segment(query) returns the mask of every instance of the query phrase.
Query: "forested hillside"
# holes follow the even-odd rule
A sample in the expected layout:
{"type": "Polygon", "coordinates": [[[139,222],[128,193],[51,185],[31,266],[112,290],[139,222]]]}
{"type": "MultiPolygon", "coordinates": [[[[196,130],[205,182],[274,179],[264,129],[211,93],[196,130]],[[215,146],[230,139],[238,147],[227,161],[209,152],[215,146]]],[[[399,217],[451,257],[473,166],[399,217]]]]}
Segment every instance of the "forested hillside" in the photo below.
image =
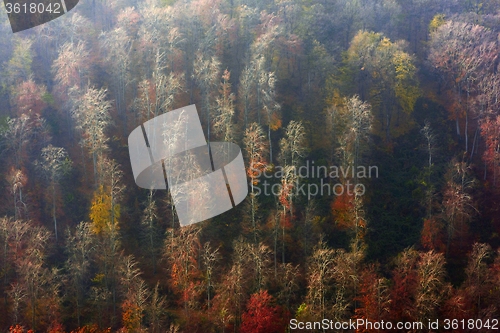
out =
{"type": "MultiPolygon", "coordinates": [[[[59,19],[13,35],[2,5],[0,40],[0,330],[15,332],[231,332],[254,333],[293,332],[290,321],[311,322],[326,319],[338,322],[360,319],[390,322],[440,321],[440,332],[445,319],[465,320],[465,324],[446,331],[469,332],[468,319],[482,319],[480,332],[496,331],[492,319],[500,319],[500,2],[496,0],[81,0],[77,7],[59,19]],[[210,220],[181,228],[169,191],[140,189],[135,183],[130,163],[127,138],[131,131],[153,117],[195,103],[208,141],[231,141],[242,147],[250,193],[239,206],[210,220]]],[[[404,332],[431,332],[429,326],[404,332]]],[[[363,327],[356,332],[385,331],[363,327]]]]}

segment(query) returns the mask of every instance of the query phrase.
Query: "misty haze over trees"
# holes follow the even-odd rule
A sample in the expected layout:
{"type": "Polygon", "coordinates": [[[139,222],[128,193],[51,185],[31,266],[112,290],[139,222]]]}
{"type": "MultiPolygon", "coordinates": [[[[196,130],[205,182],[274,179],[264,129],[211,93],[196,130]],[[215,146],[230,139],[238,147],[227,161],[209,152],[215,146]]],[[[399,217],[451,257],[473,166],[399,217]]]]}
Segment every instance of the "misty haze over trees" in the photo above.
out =
{"type": "Polygon", "coordinates": [[[292,318],[302,321],[365,319],[373,321],[423,321],[439,319],[491,319],[500,317],[500,90],[500,3],[495,0],[192,0],[83,0],[65,16],[24,32],[12,34],[3,5],[0,38],[0,330],[15,332],[228,332],[259,333],[285,332],[292,318]],[[149,191],[135,186],[128,155],[127,136],[133,129],[157,115],[191,104],[197,105],[207,140],[236,142],[243,150],[250,194],[240,206],[208,221],[180,228],[169,191],[149,191]],[[296,171],[303,165],[352,169],[376,165],[379,176],[366,178],[349,172],[337,178],[299,177],[296,171]],[[366,191],[312,196],[296,190],[323,184],[361,184],[366,191]],[[262,194],[264,180],[280,191],[269,195],[262,194]]]}

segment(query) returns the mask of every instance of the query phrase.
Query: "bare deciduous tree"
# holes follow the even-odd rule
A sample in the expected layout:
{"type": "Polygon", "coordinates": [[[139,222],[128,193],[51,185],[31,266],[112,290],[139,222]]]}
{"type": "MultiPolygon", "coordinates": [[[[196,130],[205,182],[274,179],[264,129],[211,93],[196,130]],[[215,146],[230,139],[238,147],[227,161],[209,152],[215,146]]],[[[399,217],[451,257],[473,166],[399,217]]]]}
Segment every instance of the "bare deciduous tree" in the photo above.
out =
{"type": "Polygon", "coordinates": [[[323,241],[321,240],[315,249],[312,256],[310,257],[308,265],[308,284],[306,301],[313,318],[321,320],[327,317],[329,313],[329,301],[327,297],[330,289],[333,278],[332,271],[334,263],[335,253],[334,249],[329,249],[323,241]]]}
{"type": "Polygon", "coordinates": [[[268,130],[269,149],[270,157],[270,161],[272,164],[273,158],[272,149],[271,130],[273,126],[274,117],[276,112],[280,109],[280,105],[276,101],[276,91],[275,93],[276,78],[274,72],[261,71],[258,80],[259,84],[258,85],[262,91],[258,94],[262,96],[262,108],[267,116],[268,130]]]}
{"type": "Polygon", "coordinates": [[[7,154],[12,154],[14,166],[19,169],[23,166],[29,152],[33,151],[34,149],[41,148],[47,145],[50,140],[45,121],[39,114],[28,112],[30,113],[23,114],[17,118],[7,118],[7,126],[0,131],[0,136],[4,139],[1,143],[3,147],[2,153],[7,154]],[[30,145],[26,144],[31,141],[34,142],[30,145]]]}
{"type": "Polygon", "coordinates": [[[78,326],[80,326],[82,308],[84,307],[88,288],[88,282],[91,265],[91,259],[93,252],[95,249],[95,240],[91,228],[90,223],[80,222],[72,234],[68,228],[67,235],[67,243],[66,250],[68,254],[68,258],[66,262],[69,277],[68,281],[69,285],[68,287],[73,295],[73,300],[75,305],[77,321],[78,326]]]}
{"type": "Polygon", "coordinates": [[[254,240],[254,244],[257,244],[257,231],[258,227],[257,222],[257,215],[258,203],[255,186],[259,183],[258,179],[262,171],[267,167],[267,163],[264,158],[267,148],[261,126],[256,123],[252,123],[246,131],[243,141],[246,157],[249,162],[249,167],[247,170],[247,174],[250,179],[250,192],[249,201],[250,218],[252,225],[252,231],[254,240]]]}
{"type": "Polygon", "coordinates": [[[466,281],[464,282],[464,286],[468,295],[475,306],[476,311],[475,315],[479,315],[479,309],[482,309],[482,303],[485,302],[491,293],[491,280],[489,280],[487,261],[490,259],[492,250],[489,244],[475,243],[470,254],[467,266],[465,271],[466,273],[466,281]]]}
{"type": "Polygon", "coordinates": [[[165,62],[166,54],[158,50],[156,54],[155,61],[150,81],[151,88],[148,88],[143,81],[140,87],[140,95],[139,97],[141,112],[145,113],[145,110],[149,110],[146,115],[146,119],[149,119],[154,116],[155,117],[162,113],[170,111],[174,105],[176,96],[181,90],[183,86],[183,75],[176,74],[172,72],[165,74],[166,67],[165,62]]]}
{"type": "Polygon", "coordinates": [[[56,188],[62,175],[68,171],[71,166],[71,162],[65,149],[60,147],[55,147],[50,145],[42,149],[40,161],[35,161],[36,165],[40,168],[45,178],[47,178],[50,185],[52,198],[52,216],[54,224],[56,243],[58,239],[58,234],[56,214],[56,188]]]}
{"type": "Polygon", "coordinates": [[[283,164],[283,166],[288,165],[297,168],[299,163],[300,159],[304,157],[306,152],[305,133],[304,127],[300,121],[296,121],[292,120],[287,127],[285,131],[285,137],[280,140],[280,145],[281,153],[280,157],[283,164]]]}
{"type": "Polygon", "coordinates": [[[141,331],[142,327],[142,321],[147,305],[147,299],[149,298],[150,294],[147,288],[145,281],[140,277],[141,273],[133,256],[124,257],[121,261],[119,270],[121,287],[124,300],[122,304],[122,309],[125,314],[127,314],[126,328],[132,330],[141,331]]]}
{"type": "Polygon", "coordinates": [[[98,90],[94,88],[88,88],[86,92],[81,98],[78,106],[73,112],[73,116],[77,121],[78,127],[82,132],[82,143],[89,151],[92,156],[94,172],[94,178],[96,186],[99,182],[99,178],[98,165],[98,159],[101,158],[102,154],[107,148],[107,144],[108,138],[105,132],[107,127],[111,122],[111,118],[109,112],[111,106],[110,102],[106,100],[106,90],[102,89],[98,90]]]}
{"type": "Polygon", "coordinates": [[[436,136],[433,131],[429,122],[426,119],[424,127],[421,129],[421,133],[425,139],[426,148],[428,155],[428,170],[426,171],[427,175],[427,186],[425,194],[426,198],[425,202],[427,207],[427,218],[430,219],[432,218],[432,200],[434,196],[434,186],[432,185],[431,178],[433,162],[433,155],[436,149],[436,136]]]}
{"type": "Polygon", "coordinates": [[[99,37],[101,41],[101,46],[105,54],[104,58],[109,67],[110,70],[113,77],[113,82],[115,97],[116,109],[119,115],[123,117],[124,124],[123,124],[126,129],[126,114],[125,110],[126,106],[126,102],[125,98],[126,94],[126,90],[132,79],[130,74],[131,54],[133,43],[132,37],[127,35],[127,31],[123,28],[119,27],[111,31],[105,33],[103,32],[99,37]]]}
{"type": "Polygon", "coordinates": [[[212,96],[217,86],[217,80],[219,76],[220,66],[219,60],[215,57],[208,58],[202,54],[198,53],[194,62],[193,69],[193,75],[200,89],[202,97],[202,108],[205,112],[207,125],[207,139],[210,143],[210,130],[211,124],[210,115],[212,111],[213,98],[212,96]]]}
{"type": "Polygon", "coordinates": [[[446,255],[448,255],[450,244],[457,231],[463,232],[466,223],[470,222],[477,211],[471,191],[475,185],[475,180],[472,176],[470,167],[466,162],[453,160],[446,175],[447,182],[443,194],[443,199],[444,217],[447,223],[447,238],[446,255]]]}
{"type": "MultiPolygon", "coordinates": [[[[345,107],[340,109],[338,121],[342,122],[341,131],[338,136],[339,144],[339,153],[344,167],[346,168],[350,167],[357,171],[358,166],[362,160],[362,153],[366,150],[369,136],[372,126],[373,118],[371,110],[371,106],[367,103],[360,100],[358,95],[356,95],[351,98],[345,98],[344,103],[345,107]]],[[[355,176],[358,175],[356,171],[355,176]]]]}
{"type": "Polygon", "coordinates": [[[418,281],[415,298],[415,304],[417,320],[428,320],[433,318],[442,301],[446,295],[446,286],[444,282],[445,272],[445,260],[443,254],[430,251],[431,252],[421,253],[417,267],[418,281]]]}
{"type": "Polygon", "coordinates": [[[202,258],[205,269],[205,280],[207,296],[207,305],[210,310],[211,305],[212,291],[214,286],[213,283],[213,277],[214,269],[217,263],[220,259],[219,248],[213,250],[209,242],[206,242],[203,247],[202,258]]]}
{"type": "Polygon", "coordinates": [[[86,47],[84,42],[78,42],[77,44],[69,43],[63,44],[59,50],[59,53],[57,58],[52,65],[52,69],[57,86],[57,88],[64,97],[68,94],[69,89],[76,86],[79,90],[85,85],[89,74],[90,66],[89,60],[90,54],[86,47]]]}
{"type": "Polygon", "coordinates": [[[268,279],[269,272],[270,256],[271,252],[267,246],[262,243],[257,244],[247,244],[248,250],[250,257],[249,256],[250,261],[247,265],[250,271],[254,278],[254,286],[253,290],[257,291],[263,289],[268,279]]]}
{"type": "Polygon", "coordinates": [[[27,182],[27,177],[25,173],[21,170],[16,169],[12,169],[9,174],[8,179],[10,187],[11,192],[13,196],[14,212],[14,217],[16,220],[24,215],[26,218],[28,211],[28,207],[26,203],[25,195],[23,198],[23,189],[27,182]]]}
{"type": "Polygon", "coordinates": [[[147,244],[147,252],[150,257],[152,263],[153,269],[153,274],[156,274],[157,264],[158,250],[159,252],[158,246],[159,230],[157,224],[157,220],[158,216],[156,203],[153,197],[154,191],[150,190],[147,197],[146,206],[143,212],[143,215],[141,219],[141,223],[144,228],[144,234],[147,244]]]}
{"type": "Polygon", "coordinates": [[[296,294],[299,289],[299,265],[294,265],[290,263],[285,263],[280,265],[279,272],[279,277],[277,281],[280,287],[280,291],[278,295],[278,300],[279,298],[288,309],[290,306],[290,302],[296,294]]]}
{"type": "MultiPolygon", "coordinates": [[[[477,83],[484,79],[487,73],[495,63],[498,53],[495,40],[496,36],[484,27],[480,25],[454,21],[450,20],[442,25],[431,34],[431,38],[429,59],[436,69],[441,72],[446,80],[452,84],[453,96],[456,102],[452,110],[456,121],[456,125],[457,135],[460,135],[459,119],[464,117],[465,123],[464,133],[465,139],[465,152],[469,152],[469,119],[471,115],[471,110],[472,100],[471,94],[475,92],[477,83]]],[[[475,120],[479,121],[479,117],[475,120]]]]}
{"type": "Polygon", "coordinates": [[[189,320],[191,310],[197,308],[198,302],[199,291],[195,283],[193,283],[193,278],[199,274],[198,258],[200,249],[199,236],[200,230],[198,226],[194,225],[190,225],[176,230],[171,230],[175,234],[171,237],[168,237],[165,243],[164,255],[170,265],[170,279],[172,287],[179,292],[182,296],[181,300],[184,308],[185,317],[189,320]]]}
{"type": "MultiPolygon", "coordinates": [[[[299,192],[296,190],[298,183],[298,179],[297,174],[293,166],[285,166],[282,170],[281,185],[279,189],[278,198],[278,202],[282,209],[280,216],[279,214],[282,233],[282,263],[285,263],[285,242],[286,244],[285,232],[293,218],[294,211],[293,210],[293,201],[299,192]]],[[[277,237],[277,234],[274,235],[277,237]]]]}
{"type": "Polygon", "coordinates": [[[222,80],[220,90],[220,96],[216,100],[216,114],[213,125],[215,134],[220,136],[223,141],[228,142],[233,141],[234,133],[233,125],[234,107],[234,95],[231,91],[231,85],[229,81],[230,77],[230,71],[225,70],[222,76],[222,80]]]}
{"type": "Polygon", "coordinates": [[[249,67],[245,67],[245,68],[240,76],[240,82],[238,88],[238,99],[241,104],[244,120],[244,128],[246,131],[249,121],[249,119],[253,97],[253,86],[254,80],[253,75],[255,75],[254,71],[249,67]]]}
{"type": "Polygon", "coordinates": [[[54,273],[50,269],[46,267],[46,247],[51,234],[42,227],[37,227],[31,224],[29,230],[24,236],[29,237],[23,241],[23,255],[16,259],[16,271],[19,276],[19,281],[25,291],[24,303],[30,320],[32,329],[36,329],[37,322],[37,317],[46,312],[50,309],[41,309],[40,299],[57,296],[47,292],[49,287],[58,286],[54,277],[54,273]]]}
{"type": "Polygon", "coordinates": [[[335,282],[335,301],[332,310],[332,317],[339,321],[345,320],[349,317],[348,313],[348,309],[353,306],[353,300],[357,299],[358,289],[358,283],[360,264],[364,256],[363,250],[355,240],[351,245],[351,251],[346,251],[342,249],[337,250],[334,259],[334,263],[332,273],[332,277],[335,282]]]}
{"type": "Polygon", "coordinates": [[[156,333],[160,332],[162,328],[163,317],[166,311],[165,310],[166,298],[160,295],[159,283],[157,283],[150,297],[150,301],[146,311],[150,325],[151,332],[156,333]]]}

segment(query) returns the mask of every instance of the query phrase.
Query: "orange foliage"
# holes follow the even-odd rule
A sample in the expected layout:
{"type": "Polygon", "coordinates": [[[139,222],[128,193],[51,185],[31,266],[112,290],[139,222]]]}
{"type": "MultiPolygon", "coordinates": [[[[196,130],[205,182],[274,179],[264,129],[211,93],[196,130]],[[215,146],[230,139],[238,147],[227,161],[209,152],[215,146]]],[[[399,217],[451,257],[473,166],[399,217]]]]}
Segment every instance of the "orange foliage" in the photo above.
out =
{"type": "Polygon", "coordinates": [[[352,212],[354,208],[354,196],[349,196],[345,190],[342,195],[336,196],[331,206],[333,216],[338,226],[342,229],[348,229],[352,227],[352,222],[354,219],[352,212]]]}
{"type": "Polygon", "coordinates": [[[197,282],[189,281],[187,285],[182,291],[182,296],[180,300],[180,304],[189,304],[193,302],[194,302],[199,295],[200,291],[200,282],[197,282]]]}
{"type": "MultiPolygon", "coordinates": [[[[389,312],[389,308],[390,300],[388,299],[384,283],[385,283],[384,279],[380,278],[376,272],[375,268],[373,265],[362,272],[360,282],[359,296],[356,298],[362,305],[355,310],[355,319],[367,319],[373,321],[380,321],[385,319],[389,312]]],[[[363,326],[355,331],[358,333],[373,332],[379,331],[368,329],[363,326]]]]}
{"type": "Polygon", "coordinates": [[[109,333],[111,332],[111,328],[103,329],[102,330],[97,327],[95,324],[90,326],[85,326],[72,331],[69,333],[109,333]]]}
{"type": "Polygon", "coordinates": [[[47,332],[50,333],[65,333],[65,331],[61,323],[57,322],[52,323],[47,332]]]}
{"type": "Polygon", "coordinates": [[[24,327],[19,325],[14,325],[16,326],[11,326],[9,329],[9,333],[34,333],[34,331],[32,330],[25,331],[24,327]]]}
{"type": "Polygon", "coordinates": [[[442,229],[438,222],[434,217],[429,219],[425,219],[423,227],[421,234],[421,244],[424,249],[428,251],[433,250],[440,252],[445,252],[445,245],[442,240],[441,233],[442,233],[442,229]]]}
{"type": "Polygon", "coordinates": [[[390,313],[393,320],[405,320],[409,321],[413,320],[414,308],[414,300],[413,296],[418,285],[418,275],[416,269],[418,254],[415,250],[410,249],[402,253],[398,259],[399,263],[393,272],[393,284],[391,292],[391,309],[390,313]]]}
{"type": "Polygon", "coordinates": [[[142,317],[142,315],[139,307],[127,299],[122,305],[123,314],[122,315],[122,321],[124,326],[127,330],[131,330],[133,331],[139,329],[142,317]]]}
{"type": "Polygon", "coordinates": [[[272,114],[271,118],[271,122],[270,124],[271,130],[275,131],[282,127],[282,122],[278,114],[276,112],[272,114]]]}
{"type": "Polygon", "coordinates": [[[283,180],[281,190],[278,199],[281,205],[287,209],[289,209],[291,204],[291,200],[290,199],[292,190],[293,192],[294,185],[287,182],[283,180]]]}

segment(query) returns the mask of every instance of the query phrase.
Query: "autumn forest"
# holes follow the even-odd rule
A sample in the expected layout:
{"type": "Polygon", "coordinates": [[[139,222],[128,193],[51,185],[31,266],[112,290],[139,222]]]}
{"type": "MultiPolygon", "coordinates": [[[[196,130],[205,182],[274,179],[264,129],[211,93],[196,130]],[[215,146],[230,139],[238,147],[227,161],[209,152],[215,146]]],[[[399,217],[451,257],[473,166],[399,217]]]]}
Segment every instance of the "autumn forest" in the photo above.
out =
{"type": "MultiPolygon", "coordinates": [[[[81,0],[74,10],[50,22],[13,35],[3,5],[0,43],[0,329],[5,332],[99,333],[104,332],[198,333],[223,332],[261,333],[341,331],[315,328],[295,331],[290,322],[369,320],[376,322],[423,322],[424,326],[399,332],[492,332],[499,329],[500,295],[500,1],[491,0],[81,0]],[[207,140],[235,142],[243,150],[249,195],[234,209],[208,220],[181,228],[170,191],[141,189],[135,183],[130,162],[127,138],[131,131],[153,117],[195,103],[207,140]],[[467,323],[449,330],[443,325],[445,318],[467,323]],[[467,324],[471,319],[484,325],[474,331],[467,324]],[[427,327],[428,321],[440,320],[439,329],[427,327]]],[[[362,327],[344,332],[385,332],[374,328],[362,327]]]]}

